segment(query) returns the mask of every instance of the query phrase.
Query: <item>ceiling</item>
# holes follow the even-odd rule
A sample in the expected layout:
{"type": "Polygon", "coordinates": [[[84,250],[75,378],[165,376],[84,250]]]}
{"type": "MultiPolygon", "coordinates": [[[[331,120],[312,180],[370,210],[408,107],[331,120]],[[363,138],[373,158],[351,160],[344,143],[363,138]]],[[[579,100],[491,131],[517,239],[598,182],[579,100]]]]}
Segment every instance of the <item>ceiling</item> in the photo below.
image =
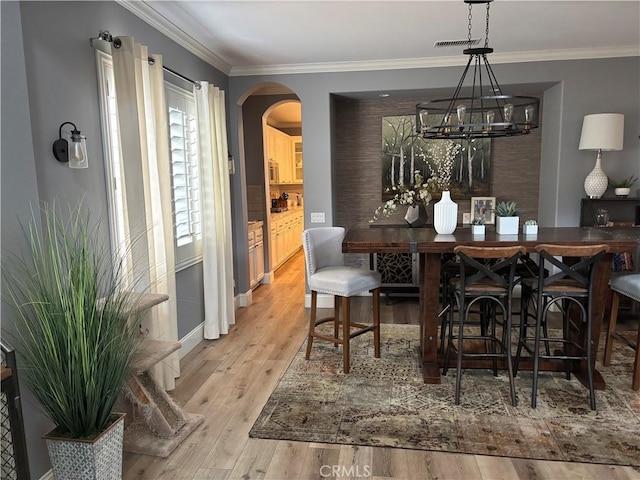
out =
{"type": "MultiPolygon", "coordinates": [[[[277,73],[344,71],[459,65],[466,61],[462,46],[435,49],[434,42],[444,40],[466,40],[468,36],[468,5],[461,0],[433,1],[241,1],[180,0],[176,1],[138,1],[118,0],[122,5],[197,55],[231,76],[277,73]]],[[[491,63],[628,56],[640,55],[640,0],[607,1],[551,0],[543,1],[495,0],[490,6],[489,46],[495,50],[490,59],[491,63]]],[[[473,24],[472,38],[484,39],[486,5],[478,4],[472,8],[473,24]]]]}
{"type": "MultiPolygon", "coordinates": [[[[145,0],[115,0],[188,50],[230,76],[273,74],[357,71],[463,65],[468,57],[461,52],[466,46],[434,48],[435,41],[467,40],[468,36],[468,5],[461,0],[431,1],[277,1],[145,0]]],[[[538,1],[496,0],[490,4],[489,46],[495,50],[490,56],[491,64],[552,60],[640,56],[640,0],[605,1],[555,0],[538,1]]],[[[480,46],[484,45],[486,4],[477,4],[472,7],[472,38],[480,39],[480,46]]],[[[289,104],[276,113],[278,123],[295,123],[298,109],[289,104]]]]}

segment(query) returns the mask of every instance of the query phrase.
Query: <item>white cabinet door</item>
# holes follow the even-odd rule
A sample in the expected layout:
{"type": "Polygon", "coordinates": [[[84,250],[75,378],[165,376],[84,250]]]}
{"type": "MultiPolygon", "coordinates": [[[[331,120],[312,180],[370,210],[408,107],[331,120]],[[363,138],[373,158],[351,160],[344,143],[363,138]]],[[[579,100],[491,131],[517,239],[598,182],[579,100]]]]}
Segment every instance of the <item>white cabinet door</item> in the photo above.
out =
{"type": "Polygon", "coordinates": [[[302,136],[292,137],[293,150],[292,173],[293,183],[303,183],[303,168],[302,145],[302,136]]]}
{"type": "Polygon", "coordinates": [[[263,242],[258,242],[255,247],[256,271],[256,283],[262,281],[265,275],[264,260],[264,246],[263,242]]]}

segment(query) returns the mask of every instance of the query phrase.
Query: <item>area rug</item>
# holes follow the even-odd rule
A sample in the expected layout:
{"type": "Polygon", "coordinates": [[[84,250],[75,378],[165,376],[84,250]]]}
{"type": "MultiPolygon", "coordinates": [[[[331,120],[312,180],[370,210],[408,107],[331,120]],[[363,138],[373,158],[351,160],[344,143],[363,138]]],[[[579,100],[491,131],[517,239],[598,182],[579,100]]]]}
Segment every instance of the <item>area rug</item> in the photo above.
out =
{"type": "Polygon", "coordinates": [[[538,408],[530,408],[532,374],[519,371],[516,381],[518,407],[511,406],[508,377],[502,372],[496,377],[488,370],[463,370],[460,406],[454,405],[455,368],[437,385],[425,385],[422,381],[418,358],[419,326],[384,324],[381,330],[381,358],[374,359],[371,334],[352,339],[351,373],[342,373],[341,351],[328,343],[315,341],[310,361],[304,359],[304,343],[267,402],[250,432],[250,437],[311,442],[389,447],[539,459],[640,466],[640,393],[631,390],[632,350],[617,342],[611,367],[598,366],[608,387],[596,393],[598,411],[589,410],[588,390],[575,379],[566,380],[563,373],[541,373],[539,377],[538,408]]]}

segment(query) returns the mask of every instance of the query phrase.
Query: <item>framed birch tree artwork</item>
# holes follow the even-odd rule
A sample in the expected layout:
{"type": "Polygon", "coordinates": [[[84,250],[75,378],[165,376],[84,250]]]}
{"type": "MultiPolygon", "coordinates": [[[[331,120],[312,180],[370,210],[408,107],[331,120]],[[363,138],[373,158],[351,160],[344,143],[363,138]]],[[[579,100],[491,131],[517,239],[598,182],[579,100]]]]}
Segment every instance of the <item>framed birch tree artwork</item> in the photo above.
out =
{"type": "MultiPolygon", "coordinates": [[[[426,140],[415,132],[415,115],[402,115],[382,117],[382,201],[388,200],[394,195],[388,192],[395,186],[404,184],[409,185],[413,182],[413,172],[417,170],[427,179],[437,172],[437,159],[433,157],[434,142],[443,142],[449,140],[426,140]]],[[[461,146],[454,159],[451,175],[451,195],[454,200],[469,200],[473,197],[486,197],[490,195],[491,139],[474,139],[470,141],[464,140],[451,140],[461,146]]]]}

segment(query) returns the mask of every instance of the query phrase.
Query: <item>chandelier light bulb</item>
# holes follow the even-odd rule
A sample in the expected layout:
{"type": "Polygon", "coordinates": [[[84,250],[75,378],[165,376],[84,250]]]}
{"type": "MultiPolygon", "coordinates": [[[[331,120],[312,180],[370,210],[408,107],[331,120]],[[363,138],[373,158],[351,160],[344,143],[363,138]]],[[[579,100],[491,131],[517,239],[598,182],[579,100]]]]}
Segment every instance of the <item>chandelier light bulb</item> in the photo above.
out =
{"type": "Polygon", "coordinates": [[[421,111],[420,112],[420,119],[421,127],[424,132],[428,126],[428,122],[427,124],[428,118],[428,112],[424,110],[423,110],[421,111]]]}
{"type": "Polygon", "coordinates": [[[487,131],[491,131],[492,129],[492,124],[494,121],[495,115],[494,111],[491,110],[486,112],[486,122],[487,124],[486,129],[487,131]]]}
{"type": "Polygon", "coordinates": [[[534,111],[534,107],[530,105],[526,107],[524,111],[525,113],[525,123],[530,124],[533,118],[534,111]]]}
{"type": "Polygon", "coordinates": [[[503,109],[504,115],[504,122],[507,123],[511,123],[512,119],[513,112],[514,106],[509,103],[504,105],[503,109]]]}
{"type": "Polygon", "coordinates": [[[465,122],[466,111],[466,107],[463,105],[458,105],[456,111],[457,111],[457,115],[458,125],[460,126],[460,130],[462,127],[465,122]]]}

